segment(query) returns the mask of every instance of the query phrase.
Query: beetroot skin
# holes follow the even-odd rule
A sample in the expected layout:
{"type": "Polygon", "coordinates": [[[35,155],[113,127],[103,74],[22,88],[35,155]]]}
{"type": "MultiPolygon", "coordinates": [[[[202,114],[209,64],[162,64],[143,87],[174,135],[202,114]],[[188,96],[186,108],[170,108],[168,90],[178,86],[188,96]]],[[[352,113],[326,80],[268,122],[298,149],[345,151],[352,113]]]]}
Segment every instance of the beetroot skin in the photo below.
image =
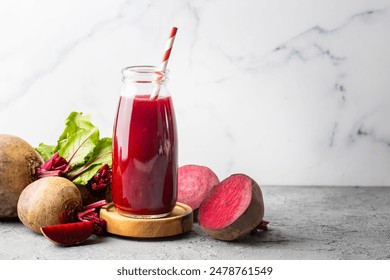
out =
{"type": "Polygon", "coordinates": [[[242,174],[234,174],[224,180],[213,188],[208,194],[200,206],[198,216],[198,221],[201,227],[207,234],[216,239],[229,241],[234,240],[246,235],[254,230],[261,224],[264,213],[264,206],[262,194],[260,187],[253,179],[246,175],[242,174]]]}
{"type": "Polygon", "coordinates": [[[194,210],[198,209],[200,205],[208,193],[213,187],[219,183],[219,180],[216,174],[209,168],[204,166],[196,165],[183,165],[178,170],[178,196],[177,201],[188,205],[194,210]]]}

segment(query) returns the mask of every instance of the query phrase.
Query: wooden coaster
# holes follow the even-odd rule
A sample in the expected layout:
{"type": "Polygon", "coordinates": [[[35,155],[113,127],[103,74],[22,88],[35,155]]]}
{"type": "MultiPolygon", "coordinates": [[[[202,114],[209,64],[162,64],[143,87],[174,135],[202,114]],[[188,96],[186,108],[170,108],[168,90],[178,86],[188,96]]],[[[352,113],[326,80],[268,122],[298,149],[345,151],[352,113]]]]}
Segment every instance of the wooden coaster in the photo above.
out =
{"type": "Polygon", "coordinates": [[[172,213],[166,217],[158,219],[138,219],[126,217],[118,213],[114,207],[113,203],[109,203],[101,208],[99,217],[107,221],[107,232],[117,235],[128,237],[147,238],[153,238],[173,236],[187,232],[192,229],[193,221],[193,212],[190,206],[181,203],[177,203],[172,213]]]}

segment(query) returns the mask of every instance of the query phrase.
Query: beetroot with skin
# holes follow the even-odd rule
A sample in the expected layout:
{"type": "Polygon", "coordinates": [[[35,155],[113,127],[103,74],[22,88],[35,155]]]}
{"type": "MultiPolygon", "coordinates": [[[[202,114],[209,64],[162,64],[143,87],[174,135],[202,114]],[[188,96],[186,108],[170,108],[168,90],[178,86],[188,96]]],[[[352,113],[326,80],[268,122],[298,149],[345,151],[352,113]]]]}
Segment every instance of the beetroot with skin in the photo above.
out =
{"type": "Polygon", "coordinates": [[[191,207],[194,211],[198,209],[200,205],[208,193],[213,187],[219,183],[219,180],[216,174],[209,168],[205,166],[195,165],[183,165],[178,170],[178,196],[177,201],[185,204],[191,207]]]}
{"type": "Polygon", "coordinates": [[[262,194],[260,187],[253,179],[246,175],[242,174],[234,174],[224,180],[212,189],[202,203],[199,209],[198,220],[202,230],[215,239],[229,241],[238,239],[248,234],[258,227],[261,223],[264,215],[264,206],[262,194]]]}
{"type": "Polygon", "coordinates": [[[20,195],[27,185],[33,182],[37,179],[36,170],[44,161],[41,157],[28,142],[14,135],[0,134],[0,220],[3,218],[12,218],[17,217],[17,203],[20,195]]]}
{"type": "Polygon", "coordinates": [[[40,229],[42,233],[46,238],[52,242],[57,245],[64,246],[71,246],[80,244],[84,242],[94,233],[95,227],[95,221],[82,221],[84,222],[79,222],[63,224],[54,225],[42,227],[40,229]]]}
{"type": "Polygon", "coordinates": [[[27,186],[22,192],[19,198],[17,206],[18,216],[24,225],[37,233],[41,233],[40,228],[46,226],[74,222],[77,220],[77,213],[82,209],[82,197],[77,187],[72,182],[65,178],[61,177],[46,177],[37,180],[27,186]]]}

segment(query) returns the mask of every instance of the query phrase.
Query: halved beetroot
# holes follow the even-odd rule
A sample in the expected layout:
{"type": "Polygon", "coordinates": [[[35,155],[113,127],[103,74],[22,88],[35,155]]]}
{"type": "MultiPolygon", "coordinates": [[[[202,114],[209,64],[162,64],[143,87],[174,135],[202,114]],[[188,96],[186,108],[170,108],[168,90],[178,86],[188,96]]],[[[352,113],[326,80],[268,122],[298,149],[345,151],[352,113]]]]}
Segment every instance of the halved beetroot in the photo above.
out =
{"type": "Polygon", "coordinates": [[[63,224],[54,225],[41,227],[41,231],[44,236],[52,242],[57,245],[64,246],[68,246],[77,245],[85,241],[94,233],[95,225],[95,221],[82,221],[84,222],[79,222],[63,224]]]}
{"type": "Polygon", "coordinates": [[[201,227],[207,234],[216,239],[224,240],[228,241],[237,239],[249,233],[260,225],[264,214],[264,206],[262,194],[259,186],[253,179],[246,175],[242,174],[234,174],[224,180],[213,188],[202,203],[199,209],[198,220],[201,227]]]}
{"type": "Polygon", "coordinates": [[[194,211],[198,209],[200,205],[208,193],[213,187],[219,183],[219,180],[216,174],[209,168],[205,166],[195,165],[183,165],[178,170],[178,196],[177,201],[186,204],[190,206],[194,211]]]}

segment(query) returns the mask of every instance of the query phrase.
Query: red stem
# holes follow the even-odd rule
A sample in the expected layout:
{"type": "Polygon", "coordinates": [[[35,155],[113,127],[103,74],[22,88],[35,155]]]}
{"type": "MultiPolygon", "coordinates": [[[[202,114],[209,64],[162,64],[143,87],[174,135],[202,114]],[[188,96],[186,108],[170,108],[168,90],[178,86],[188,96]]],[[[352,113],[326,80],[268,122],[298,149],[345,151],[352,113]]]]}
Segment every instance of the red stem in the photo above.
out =
{"type": "Polygon", "coordinates": [[[263,219],[257,227],[259,229],[264,230],[262,231],[267,231],[268,229],[268,227],[269,221],[264,220],[263,219]]]}
{"type": "Polygon", "coordinates": [[[85,220],[83,218],[83,217],[89,214],[94,213],[96,209],[94,208],[90,208],[84,211],[79,212],[77,215],[78,219],[81,221],[85,220]]]}
{"type": "Polygon", "coordinates": [[[87,205],[82,208],[85,210],[87,210],[93,208],[99,208],[107,204],[107,201],[105,200],[101,200],[96,202],[95,202],[87,205]]]}

